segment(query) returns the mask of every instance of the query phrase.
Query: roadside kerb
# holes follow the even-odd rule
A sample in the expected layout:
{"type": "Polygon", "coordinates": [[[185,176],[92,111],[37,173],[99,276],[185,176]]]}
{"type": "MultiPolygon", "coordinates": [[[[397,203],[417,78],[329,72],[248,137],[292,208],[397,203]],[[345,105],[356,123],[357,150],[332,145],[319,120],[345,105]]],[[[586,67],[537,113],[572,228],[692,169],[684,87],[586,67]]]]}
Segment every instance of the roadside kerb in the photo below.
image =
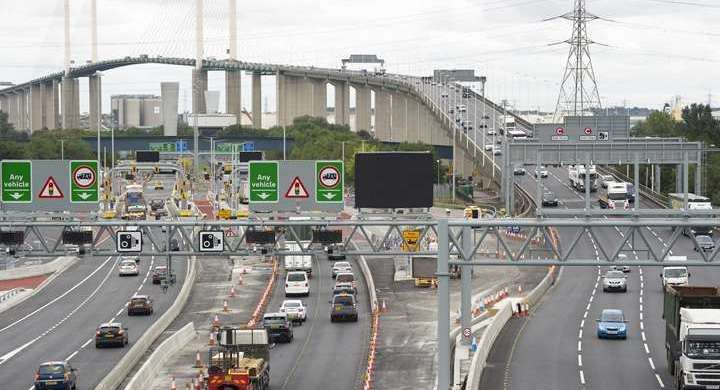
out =
{"type": "Polygon", "coordinates": [[[512,316],[513,313],[510,301],[505,301],[500,304],[501,306],[492,319],[490,320],[477,344],[477,349],[472,358],[468,375],[466,389],[477,389],[479,385],[479,381],[482,375],[482,371],[486,363],[487,358],[495,340],[502,330],[507,322],[512,316]]]}
{"type": "Polygon", "coordinates": [[[151,382],[154,377],[158,375],[160,367],[164,365],[169,357],[173,355],[179,351],[197,335],[193,322],[190,322],[176,332],[161,343],[152,353],[135,374],[126,386],[124,390],[142,390],[147,388],[147,384],[151,382]]]}
{"type": "Polygon", "coordinates": [[[114,390],[118,387],[142,357],[152,344],[166,329],[180,313],[187,302],[196,278],[196,259],[194,256],[189,259],[185,281],[175,301],[161,317],[152,325],[147,330],[134,344],[118,363],[105,377],[94,390],[114,390]]]}

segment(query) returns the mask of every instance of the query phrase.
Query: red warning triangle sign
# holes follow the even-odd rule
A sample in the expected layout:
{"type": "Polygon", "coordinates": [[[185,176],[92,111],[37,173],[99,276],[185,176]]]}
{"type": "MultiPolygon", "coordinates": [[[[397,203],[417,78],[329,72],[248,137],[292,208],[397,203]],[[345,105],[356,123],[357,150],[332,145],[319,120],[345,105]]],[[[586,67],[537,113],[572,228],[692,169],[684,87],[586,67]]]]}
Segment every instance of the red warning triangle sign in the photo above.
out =
{"type": "Polygon", "coordinates": [[[309,196],[308,192],[299,177],[296,176],[291,183],[285,195],[286,198],[308,198],[309,196]]]}
{"type": "Polygon", "coordinates": [[[51,175],[45,182],[38,196],[39,198],[46,199],[60,199],[64,198],[64,195],[57,183],[55,179],[51,175]]]}

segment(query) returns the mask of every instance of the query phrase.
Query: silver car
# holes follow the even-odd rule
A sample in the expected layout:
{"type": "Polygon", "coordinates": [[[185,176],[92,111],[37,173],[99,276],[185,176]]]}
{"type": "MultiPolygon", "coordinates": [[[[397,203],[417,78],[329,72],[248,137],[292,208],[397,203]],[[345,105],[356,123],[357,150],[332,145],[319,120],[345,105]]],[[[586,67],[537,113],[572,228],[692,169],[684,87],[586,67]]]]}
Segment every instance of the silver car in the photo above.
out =
{"type": "Polygon", "coordinates": [[[333,264],[331,272],[332,273],[332,277],[334,278],[340,273],[352,273],[352,267],[350,263],[346,261],[338,261],[333,264]]]}
{"type": "Polygon", "coordinates": [[[693,249],[698,252],[700,248],[704,251],[713,251],[715,247],[715,246],[714,242],[710,236],[704,235],[699,235],[695,237],[696,240],[698,245],[693,249]]]}
{"type": "Polygon", "coordinates": [[[603,292],[616,291],[627,292],[627,280],[625,275],[622,271],[614,270],[609,270],[603,277],[603,292]]]}

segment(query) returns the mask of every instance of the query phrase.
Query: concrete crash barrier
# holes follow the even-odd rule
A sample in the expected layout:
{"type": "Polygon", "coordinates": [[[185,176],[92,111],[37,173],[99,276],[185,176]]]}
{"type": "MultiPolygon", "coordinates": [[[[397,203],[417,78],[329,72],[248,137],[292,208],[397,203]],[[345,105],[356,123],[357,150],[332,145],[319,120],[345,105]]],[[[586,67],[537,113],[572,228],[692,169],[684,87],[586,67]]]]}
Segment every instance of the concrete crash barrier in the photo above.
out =
{"type": "Polygon", "coordinates": [[[71,256],[61,256],[52,261],[42,264],[33,265],[24,267],[12,268],[14,269],[0,271],[0,281],[8,280],[21,279],[54,273],[65,269],[74,263],[77,259],[77,257],[71,256]]]}
{"type": "MultiPolygon", "coordinates": [[[[497,337],[513,314],[512,300],[506,300],[500,302],[501,307],[492,319],[490,324],[486,328],[478,344],[477,352],[473,356],[467,378],[467,389],[477,389],[482,376],[483,370],[486,364],[487,357],[497,337]]],[[[537,303],[554,283],[556,266],[551,266],[543,279],[528,295],[524,300],[531,307],[537,303]]]]}
{"type": "Polygon", "coordinates": [[[186,275],[185,282],[173,304],[168,309],[154,324],[149,327],[146,331],[134,344],[118,363],[105,377],[96,387],[95,390],[113,390],[117,389],[133,368],[139,361],[152,344],[179,315],[188,300],[196,278],[196,259],[194,256],[190,258],[186,275]]]}
{"type": "Polygon", "coordinates": [[[172,356],[177,353],[188,343],[196,337],[196,333],[193,322],[190,322],[165,340],[158,346],[131,379],[124,390],[143,390],[147,388],[147,384],[152,382],[153,378],[158,375],[160,370],[168,360],[172,356]]]}
{"type": "Polygon", "coordinates": [[[0,294],[0,302],[3,302],[11,298],[15,297],[18,293],[19,292],[24,290],[20,288],[15,288],[0,294]]]}
{"type": "MultiPolygon", "coordinates": [[[[374,281],[372,275],[366,260],[364,256],[358,256],[357,262],[363,275],[365,279],[369,297],[370,300],[371,312],[375,312],[379,309],[378,304],[377,296],[374,281]]],[[[356,250],[360,250],[354,242],[349,242],[354,248],[356,250]]]]}

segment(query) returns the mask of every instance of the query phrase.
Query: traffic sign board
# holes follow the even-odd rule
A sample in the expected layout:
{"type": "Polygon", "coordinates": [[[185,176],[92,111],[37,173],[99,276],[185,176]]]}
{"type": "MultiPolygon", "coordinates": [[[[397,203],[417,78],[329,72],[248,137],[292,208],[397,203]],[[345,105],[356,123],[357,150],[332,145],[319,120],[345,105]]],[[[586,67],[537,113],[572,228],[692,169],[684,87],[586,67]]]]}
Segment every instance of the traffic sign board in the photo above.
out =
{"type": "Polygon", "coordinates": [[[32,165],[31,161],[23,160],[3,160],[0,165],[2,185],[2,194],[1,198],[4,203],[32,203],[32,165]]]}
{"type": "Polygon", "coordinates": [[[562,127],[557,127],[555,130],[555,134],[558,136],[562,136],[565,135],[565,129],[562,127]]]}
{"type": "Polygon", "coordinates": [[[177,142],[167,142],[165,143],[149,143],[148,145],[148,149],[152,151],[165,152],[176,152],[177,150],[177,142]]]}
{"type": "Polygon", "coordinates": [[[249,203],[274,203],[278,202],[279,198],[278,176],[279,172],[277,161],[251,161],[249,164],[249,203]]]}
{"type": "Polygon", "coordinates": [[[288,189],[285,194],[285,198],[308,198],[309,195],[305,187],[300,178],[296,176],[291,183],[288,189]]]}
{"type": "Polygon", "coordinates": [[[60,187],[55,179],[50,175],[46,180],[39,193],[37,198],[46,199],[63,199],[64,195],[60,187]]]}
{"type": "Polygon", "coordinates": [[[584,129],[584,133],[587,135],[592,135],[593,132],[592,129],[593,128],[587,127],[584,129]]]}
{"type": "Polygon", "coordinates": [[[97,179],[98,175],[98,165],[97,161],[85,161],[75,160],[70,162],[70,201],[74,203],[96,203],[99,199],[98,183],[97,179]]]}
{"type": "Polygon", "coordinates": [[[344,181],[344,165],[343,161],[315,161],[315,175],[316,179],[315,192],[316,203],[343,203],[344,181]]]}
{"type": "Polygon", "coordinates": [[[464,328],[463,331],[463,336],[466,338],[470,338],[471,334],[472,336],[471,329],[469,328],[464,328]]]}

